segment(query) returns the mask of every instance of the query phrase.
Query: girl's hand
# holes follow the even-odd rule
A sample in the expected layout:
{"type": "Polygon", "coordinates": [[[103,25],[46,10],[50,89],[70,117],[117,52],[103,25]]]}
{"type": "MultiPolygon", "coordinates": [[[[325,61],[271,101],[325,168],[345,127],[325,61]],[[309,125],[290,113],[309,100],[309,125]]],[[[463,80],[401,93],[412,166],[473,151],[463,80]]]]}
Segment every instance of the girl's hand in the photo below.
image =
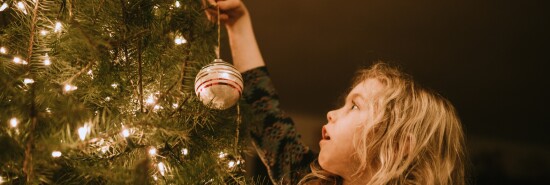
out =
{"type": "Polygon", "coordinates": [[[206,6],[208,6],[206,13],[209,19],[214,22],[217,21],[217,17],[218,13],[217,11],[218,5],[220,10],[220,20],[230,27],[234,25],[238,21],[242,19],[247,14],[247,10],[241,0],[203,0],[203,2],[206,1],[206,6]]]}

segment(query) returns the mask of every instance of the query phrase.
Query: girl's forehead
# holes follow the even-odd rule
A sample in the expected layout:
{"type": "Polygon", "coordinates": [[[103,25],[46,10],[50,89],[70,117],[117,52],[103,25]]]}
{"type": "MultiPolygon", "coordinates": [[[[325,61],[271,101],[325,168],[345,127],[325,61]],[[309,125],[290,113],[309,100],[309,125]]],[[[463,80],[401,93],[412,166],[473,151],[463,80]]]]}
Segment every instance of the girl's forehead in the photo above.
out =
{"type": "Polygon", "coordinates": [[[362,81],[355,86],[348,95],[348,97],[357,96],[361,96],[365,98],[369,98],[372,97],[383,89],[383,85],[382,84],[379,80],[370,78],[362,81]]]}

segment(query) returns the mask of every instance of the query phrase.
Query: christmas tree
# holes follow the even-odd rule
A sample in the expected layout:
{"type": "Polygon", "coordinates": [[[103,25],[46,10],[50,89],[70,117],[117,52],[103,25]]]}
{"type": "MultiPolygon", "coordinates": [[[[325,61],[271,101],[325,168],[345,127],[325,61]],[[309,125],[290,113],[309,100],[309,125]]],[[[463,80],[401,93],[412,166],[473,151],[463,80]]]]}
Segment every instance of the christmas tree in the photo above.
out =
{"type": "Polygon", "coordinates": [[[211,109],[201,103],[194,93],[194,79],[199,70],[214,59],[214,47],[218,36],[217,25],[208,20],[204,13],[206,6],[201,0],[26,0],[17,1],[5,0],[0,2],[0,147],[0,183],[17,184],[211,184],[246,183],[242,170],[243,133],[238,106],[223,110],[211,109]]]}

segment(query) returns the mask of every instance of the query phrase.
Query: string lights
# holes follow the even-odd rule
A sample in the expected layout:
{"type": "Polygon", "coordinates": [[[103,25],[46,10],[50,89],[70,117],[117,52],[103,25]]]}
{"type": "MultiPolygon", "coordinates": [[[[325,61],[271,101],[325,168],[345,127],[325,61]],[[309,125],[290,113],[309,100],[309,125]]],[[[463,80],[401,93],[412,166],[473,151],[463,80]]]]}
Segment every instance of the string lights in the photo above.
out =
{"type": "Polygon", "coordinates": [[[0,7],[0,12],[3,11],[7,8],[8,8],[8,4],[7,3],[3,3],[0,7]]]}
{"type": "Polygon", "coordinates": [[[153,157],[157,155],[157,149],[153,147],[151,147],[148,152],[149,152],[150,156],[151,156],[153,157]]]}
{"type": "Polygon", "coordinates": [[[51,157],[57,158],[61,156],[63,154],[59,151],[53,151],[51,155],[53,156],[51,157]]]}
{"type": "Polygon", "coordinates": [[[54,31],[55,33],[59,33],[62,29],[62,25],[61,22],[57,21],[55,24],[54,31]]]}
{"type": "Polygon", "coordinates": [[[70,84],[65,84],[63,89],[65,93],[66,92],[70,92],[75,90],[79,88],[78,87],[70,84]]]}
{"type": "Polygon", "coordinates": [[[34,83],[34,80],[29,78],[25,78],[23,81],[24,84],[26,85],[34,83]]]}
{"type": "Polygon", "coordinates": [[[45,66],[47,66],[51,65],[51,62],[47,53],[46,53],[44,57],[44,58],[43,62],[45,66]]]}
{"type": "Polygon", "coordinates": [[[43,30],[40,31],[40,35],[45,36],[49,33],[48,31],[43,29],[43,30]]]}
{"type": "Polygon", "coordinates": [[[25,6],[23,2],[19,1],[17,4],[17,8],[22,11],[25,15],[28,14],[26,10],[25,6]]]}
{"type": "Polygon", "coordinates": [[[175,37],[175,41],[174,39],[176,45],[179,45],[187,43],[187,41],[183,36],[179,35],[175,37]]]}
{"type": "Polygon", "coordinates": [[[15,118],[11,118],[9,122],[11,127],[13,128],[17,127],[18,123],[19,123],[18,119],[14,117],[15,118]]]}
{"type": "Polygon", "coordinates": [[[154,95],[150,94],[152,95],[149,95],[145,102],[147,105],[152,105],[156,103],[156,99],[155,99],[154,95]]]}
{"type": "Polygon", "coordinates": [[[161,173],[162,176],[164,176],[166,171],[167,171],[167,169],[163,162],[159,162],[157,165],[158,168],[160,173],[161,173]]]}
{"type": "MultiPolygon", "coordinates": [[[[91,123],[86,123],[77,129],[78,136],[81,141],[84,141],[91,133],[91,123]]],[[[157,91],[156,98],[155,93],[149,95],[146,99],[145,104],[153,107],[153,110],[157,111],[163,109],[163,107],[157,104],[157,98],[161,97],[157,91]]],[[[227,153],[219,151],[218,156],[222,161],[227,162],[228,168],[233,168],[242,162],[239,160],[226,160],[229,158],[227,153]]],[[[123,126],[119,133],[114,133],[115,137],[119,134],[118,138],[128,138],[133,134],[138,135],[136,130],[137,128],[128,129],[123,126]]],[[[111,143],[103,144],[103,140],[102,138],[100,144],[95,146],[94,150],[97,152],[101,151],[104,155],[113,147],[112,152],[116,151],[115,147],[110,145],[111,143]]],[[[160,175],[165,176],[166,173],[169,173],[169,166],[155,159],[153,163],[157,162],[157,167],[160,175]]],[[[28,14],[26,5],[22,0],[12,5],[24,14],[28,14]]],[[[68,83],[63,85],[63,92],[66,93],[74,91],[78,89],[78,87],[72,84],[68,83]]],[[[174,39],[174,44],[179,45],[185,44],[188,42],[182,35],[178,34],[174,39]]],[[[53,32],[60,33],[63,31],[63,24],[57,20],[54,25],[53,32]]],[[[44,66],[50,66],[52,63],[48,54],[49,53],[45,53],[41,61],[44,66]]],[[[37,34],[45,37],[53,31],[49,28],[43,29],[39,28],[37,34]]],[[[12,61],[16,64],[26,65],[29,63],[22,58],[15,56],[12,61]]],[[[20,121],[14,117],[9,120],[9,126],[16,129],[20,121]]],[[[156,157],[158,152],[155,147],[151,146],[148,151],[148,154],[152,157],[156,157]]],[[[62,151],[55,150],[50,153],[53,158],[58,158],[62,156],[62,151]]],[[[32,78],[24,78],[22,83],[26,85],[36,83],[32,78]]],[[[180,153],[184,156],[188,156],[190,152],[188,148],[182,148],[180,153]]],[[[10,7],[6,2],[0,5],[0,12],[10,7]]],[[[8,54],[8,49],[2,46],[0,49],[0,54],[8,54]]],[[[180,1],[176,0],[174,6],[179,9],[182,5],[180,1]]],[[[112,83],[111,87],[116,90],[120,85],[117,83],[112,83]]],[[[86,73],[94,80],[93,72],[91,69],[86,73]]],[[[49,107],[42,110],[51,115],[52,112],[49,107]]],[[[99,138],[91,138],[88,143],[96,142],[99,138]]],[[[174,109],[179,107],[179,103],[173,103],[172,106],[174,109]]],[[[0,175],[0,184],[5,183],[5,179],[0,175]]],[[[112,97],[106,97],[105,100],[110,101],[112,97]]],[[[56,57],[54,57],[54,62],[59,63],[56,57]]],[[[157,175],[152,176],[157,181],[157,175]]],[[[111,139],[109,142],[115,143],[111,139]]],[[[57,109],[55,110],[61,112],[61,110],[57,109]]],[[[215,151],[212,157],[215,157],[215,151]]],[[[209,182],[214,181],[211,178],[209,182]]],[[[159,9],[156,5],[154,8],[159,9]]],[[[113,37],[111,32],[109,35],[113,37]]],[[[170,103],[166,105],[169,107],[170,103]]]]}
{"type": "Polygon", "coordinates": [[[87,122],[84,126],[79,128],[78,131],[79,136],[82,141],[84,141],[86,137],[90,132],[91,131],[91,127],[87,122]]]}
{"type": "Polygon", "coordinates": [[[129,137],[130,135],[130,130],[126,128],[123,128],[122,133],[121,131],[121,135],[125,138],[129,137]]]}
{"type": "Polygon", "coordinates": [[[18,57],[14,57],[13,60],[14,63],[16,64],[20,64],[27,65],[28,64],[27,61],[23,60],[22,59],[18,57]]]}

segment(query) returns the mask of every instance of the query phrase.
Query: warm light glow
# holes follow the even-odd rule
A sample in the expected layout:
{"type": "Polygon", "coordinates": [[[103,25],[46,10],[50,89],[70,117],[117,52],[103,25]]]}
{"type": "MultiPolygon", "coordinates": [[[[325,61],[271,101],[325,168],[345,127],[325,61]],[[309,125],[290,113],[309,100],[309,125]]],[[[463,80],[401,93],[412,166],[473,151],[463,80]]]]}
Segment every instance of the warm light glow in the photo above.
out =
{"type": "Polygon", "coordinates": [[[187,42],[185,38],[182,36],[176,36],[175,40],[175,44],[178,45],[185,44],[187,42]]]}
{"type": "Polygon", "coordinates": [[[224,158],[227,154],[223,152],[220,152],[219,154],[219,158],[224,158]]]}
{"type": "Polygon", "coordinates": [[[158,166],[159,172],[160,172],[162,176],[164,176],[166,169],[166,167],[163,162],[159,162],[157,166],[158,166]]]}
{"type": "Polygon", "coordinates": [[[179,1],[176,1],[175,4],[175,6],[179,8],[181,5],[179,1]]]}
{"type": "Polygon", "coordinates": [[[155,97],[153,95],[149,95],[149,97],[147,98],[145,103],[148,105],[151,105],[156,103],[155,97]]]}
{"type": "Polygon", "coordinates": [[[66,92],[68,92],[73,91],[77,89],[77,87],[70,84],[67,84],[65,85],[63,90],[66,92]]]}
{"type": "Polygon", "coordinates": [[[54,31],[55,32],[57,33],[61,31],[62,27],[62,26],[61,22],[56,22],[55,26],[54,31]]]}
{"type": "Polygon", "coordinates": [[[56,158],[61,156],[63,154],[59,151],[53,151],[52,153],[52,157],[56,158]]]}
{"type": "Polygon", "coordinates": [[[48,33],[48,31],[46,30],[41,30],[40,33],[42,36],[46,36],[48,33]]]}
{"type": "Polygon", "coordinates": [[[85,126],[79,128],[78,131],[79,136],[82,141],[85,140],[86,136],[90,133],[91,128],[92,127],[87,124],[83,125],[85,126]]]}
{"type": "Polygon", "coordinates": [[[23,81],[23,82],[25,85],[34,83],[34,80],[29,78],[25,78],[23,81]]]}
{"type": "Polygon", "coordinates": [[[0,176],[0,184],[4,183],[5,182],[2,176],[0,176]]]}
{"type": "Polygon", "coordinates": [[[233,168],[235,165],[235,161],[230,161],[228,164],[229,169],[230,168],[233,168]]]}
{"type": "Polygon", "coordinates": [[[162,107],[158,105],[155,105],[153,108],[154,111],[158,111],[158,110],[162,109],[162,107]]]}
{"type": "Polygon", "coordinates": [[[47,113],[51,113],[51,109],[49,107],[45,109],[47,113]]]}
{"type": "Polygon", "coordinates": [[[149,154],[152,156],[156,156],[157,152],[157,149],[153,147],[154,148],[149,149],[149,154]]]}
{"type": "Polygon", "coordinates": [[[4,47],[0,47],[0,53],[5,54],[7,53],[7,49],[4,47]]]}
{"type": "Polygon", "coordinates": [[[13,118],[8,122],[10,122],[10,126],[14,128],[17,127],[17,126],[19,122],[17,118],[13,118]]]}
{"type": "Polygon", "coordinates": [[[173,103],[172,105],[175,110],[176,107],[177,109],[179,105],[177,103],[173,103]]]}
{"type": "Polygon", "coordinates": [[[8,6],[8,4],[7,3],[3,3],[1,7],[0,5],[0,11],[4,11],[8,6]]]}
{"type": "Polygon", "coordinates": [[[124,128],[122,132],[122,136],[125,138],[129,137],[130,135],[130,131],[128,129],[124,128]]]}
{"type": "Polygon", "coordinates": [[[116,89],[118,86],[118,84],[116,83],[114,83],[110,85],[112,86],[112,87],[116,89]]]}
{"type": "Polygon", "coordinates": [[[188,155],[188,149],[187,148],[183,148],[181,151],[183,155],[188,155]]]}
{"type": "Polygon", "coordinates": [[[13,62],[17,64],[21,64],[22,62],[21,58],[17,57],[14,57],[13,60],[13,62]]]}
{"type": "Polygon", "coordinates": [[[107,97],[106,96],[105,101],[110,101],[111,99],[111,97],[107,97]]]}
{"type": "Polygon", "coordinates": [[[45,63],[43,64],[47,66],[51,65],[51,62],[49,58],[48,54],[45,54],[43,63],[45,63]]]}
{"type": "Polygon", "coordinates": [[[20,9],[24,14],[28,14],[27,13],[24,3],[20,1],[20,2],[17,3],[17,5],[18,9],[20,9]]]}

